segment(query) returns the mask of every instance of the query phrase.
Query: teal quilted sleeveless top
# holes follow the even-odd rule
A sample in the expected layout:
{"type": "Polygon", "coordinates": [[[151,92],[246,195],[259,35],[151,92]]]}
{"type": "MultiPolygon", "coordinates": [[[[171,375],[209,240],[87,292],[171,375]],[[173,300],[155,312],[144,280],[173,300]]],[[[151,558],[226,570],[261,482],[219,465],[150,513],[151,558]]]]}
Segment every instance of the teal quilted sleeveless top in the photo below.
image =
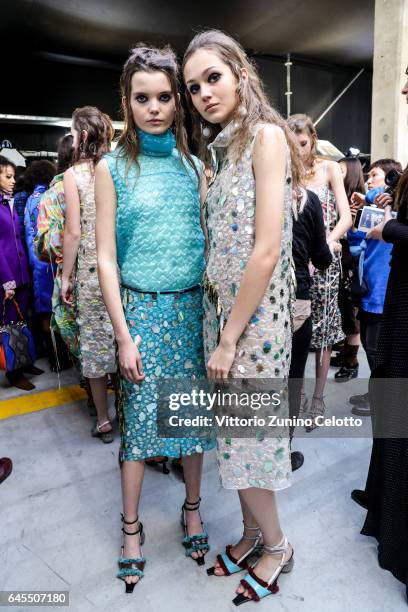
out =
{"type": "MultiPolygon", "coordinates": [[[[176,291],[191,287],[201,282],[204,265],[204,239],[200,223],[200,207],[199,182],[193,169],[187,161],[183,161],[175,145],[175,138],[170,130],[160,135],[154,135],[138,130],[140,146],[139,165],[130,166],[126,174],[126,160],[118,149],[104,156],[107,163],[115,186],[117,198],[116,227],[117,258],[122,284],[132,288],[147,291],[176,291]]],[[[197,168],[201,174],[200,162],[194,158],[197,168]]]]}

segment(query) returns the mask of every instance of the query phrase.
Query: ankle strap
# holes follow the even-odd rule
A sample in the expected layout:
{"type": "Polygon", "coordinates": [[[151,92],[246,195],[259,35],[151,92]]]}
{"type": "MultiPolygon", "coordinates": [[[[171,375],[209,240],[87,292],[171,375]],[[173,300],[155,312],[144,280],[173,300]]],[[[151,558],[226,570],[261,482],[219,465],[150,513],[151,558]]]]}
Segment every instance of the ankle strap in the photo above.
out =
{"type": "Polygon", "coordinates": [[[276,545],[272,546],[264,545],[263,549],[266,554],[272,555],[286,553],[288,549],[288,541],[286,536],[284,536],[280,543],[276,545]]]}
{"type": "MultiPolygon", "coordinates": [[[[139,525],[136,531],[132,532],[127,531],[123,526],[122,528],[122,532],[125,534],[130,536],[140,534],[141,538],[142,537],[143,531],[143,525],[140,521],[139,524],[139,525]]],[[[137,522],[138,522],[138,518],[137,521],[130,522],[122,521],[126,524],[133,524],[137,522]]]]}
{"type": "Polygon", "coordinates": [[[259,526],[255,527],[251,527],[247,525],[246,525],[245,521],[242,521],[245,529],[250,530],[256,531],[260,531],[260,530],[259,526]]]}
{"type": "Polygon", "coordinates": [[[246,525],[244,520],[243,522],[244,528],[244,530],[253,531],[257,533],[252,536],[248,536],[243,533],[242,538],[244,540],[254,541],[260,539],[260,528],[258,527],[251,527],[246,525]]]}
{"type": "Polygon", "coordinates": [[[138,515],[134,521],[126,521],[124,517],[123,513],[121,513],[121,519],[123,523],[129,525],[137,523],[139,520],[139,518],[138,515]]]}
{"type": "Polygon", "coordinates": [[[187,511],[195,511],[199,509],[201,500],[201,497],[199,497],[197,501],[193,502],[189,502],[186,498],[183,504],[183,509],[187,511]],[[189,506],[191,507],[186,507],[189,506]]]}

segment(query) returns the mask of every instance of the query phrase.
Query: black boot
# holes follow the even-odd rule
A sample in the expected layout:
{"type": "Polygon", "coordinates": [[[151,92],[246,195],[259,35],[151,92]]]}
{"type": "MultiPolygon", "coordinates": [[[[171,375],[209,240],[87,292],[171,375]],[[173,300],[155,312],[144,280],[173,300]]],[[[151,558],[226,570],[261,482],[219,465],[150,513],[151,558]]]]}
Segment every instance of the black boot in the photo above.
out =
{"type": "Polygon", "coordinates": [[[335,375],[335,382],[346,382],[353,379],[357,377],[358,375],[359,364],[357,358],[357,354],[360,346],[350,345],[346,341],[342,354],[342,361],[340,369],[335,375]]]}

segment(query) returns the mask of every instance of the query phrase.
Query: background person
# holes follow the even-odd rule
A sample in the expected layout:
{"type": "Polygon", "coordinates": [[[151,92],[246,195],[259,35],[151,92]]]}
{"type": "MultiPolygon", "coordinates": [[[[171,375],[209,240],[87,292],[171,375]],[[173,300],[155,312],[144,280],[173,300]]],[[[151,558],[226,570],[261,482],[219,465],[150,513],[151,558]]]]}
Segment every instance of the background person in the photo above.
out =
{"type": "MultiPolygon", "coordinates": [[[[371,240],[379,239],[393,245],[391,265],[378,341],[376,358],[370,383],[370,399],[374,412],[374,438],[368,477],[365,491],[352,491],[359,494],[359,503],[366,506],[368,510],[361,534],[375,537],[378,541],[378,559],[380,567],[391,571],[394,576],[405,584],[408,599],[408,390],[408,279],[406,267],[408,259],[408,167],[399,181],[394,203],[398,211],[397,219],[391,218],[391,210],[387,207],[384,221],[369,232],[371,240]]],[[[384,194],[378,197],[379,205],[391,204],[391,197],[384,194]]],[[[402,90],[408,104],[408,80],[402,90]]]]}
{"type": "Polygon", "coordinates": [[[72,117],[73,155],[73,165],[65,172],[63,181],[66,209],[66,220],[63,243],[63,254],[61,288],[61,299],[69,306],[75,301],[79,331],[81,367],[83,376],[88,379],[97,412],[97,420],[91,432],[92,436],[100,438],[103,443],[113,442],[112,425],[108,416],[107,383],[107,375],[116,373],[116,361],[114,335],[110,319],[103,300],[98,279],[95,229],[96,217],[94,188],[95,174],[95,165],[109,149],[114,130],[109,117],[95,107],[86,106],[75,110],[72,117]]]}
{"type": "MultiPolygon", "coordinates": [[[[289,116],[288,124],[297,137],[305,170],[305,186],[316,193],[321,203],[328,244],[337,243],[351,226],[352,219],[340,167],[336,162],[322,159],[317,156],[317,132],[309,116],[302,114],[289,116]]],[[[325,410],[323,395],[329,369],[332,346],[344,338],[338,300],[341,271],[340,252],[334,258],[330,267],[324,271],[315,270],[312,277],[311,296],[311,303],[313,326],[313,332],[311,346],[316,349],[315,359],[316,379],[314,392],[308,416],[312,418],[324,414],[325,410]]],[[[314,422],[306,431],[310,431],[317,426],[314,422]]]]}
{"type": "MultiPolygon", "coordinates": [[[[0,324],[5,325],[20,322],[20,313],[27,322],[30,293],[30,283],[31,279],[28,260],[18,215],[13,205],[13,191],[15,183],[15,165],[4,157],[0,155],[0,324]]],[[[43,371],[35,367],[32,362],[33,356],[27,343],[22,349],[24,353],[21,358],[28,364],[23,367],[19,367],[5,373],[10,384],[20,389],[28,391],[36,388],[24,375],[24,373],[41,374],[43,371]]]]}
{"type": "MultiPolygon", "coordinates": [[[[309,261],[317,270],[325,270],[332,262],[333,256],[327,243],[322,211],[319,199],[314,192],[302,190],[296,196],[297,207],[294,212],[293,229],[292,252],[296,275],[296,296],[292,342],[291,364],[289,374],[289,409],[291,418],[299,416],[303,379],[312,336],[312,323],[310,293],[311,279],[309,271],[309,261]]],[[[292,471],[300,468],[304,460],[303,454],[299,451],[291,451],[291,457],[292,471]]],[[[291,428],[291,438],[295,429],[291,428]]]]}
{"type": "MultiPolygon", "coordinates": [[[[331,365],[340,366],[340,370],[335,375],[335,381],[344,382],[357,377],[359,365],[357,356],[360,344],[360,326],[357,318],[358,308],[352,295],[352,285],[354,276],[357,272],[357,262],[350,249],[350,245],[355,246],[357,241],[358,247],[362,239],[359,233],[349,229],[347,233],[347,238],[341,238],[342,252],[341,260],[342,272],[339,289],[339,305],[342,318],[342,327],[346,337],[344,344],[339,354],[331,359],[331,365]]],[[[338,161],[341,169],[346,193],[349,203],[353,223],[360,204],[354,204],[351,199],[353,194],[357,191],[364,191],[364,177],[360,160],[356,157],[349,156],[338,161]]]]}
{"type": "Polygon", "coordinates": [[[26,184],[30,183],[28,190],[31,194],[27,200],[24,213],[25,237],[32,274],[34,299],[33,307],[36,318],[41,331],[41,344],[45,344],[46,351],[51,367],[53,359],[53,347],[50,341],[50,321],[52,309],[51,301],[54,285],[54,270],[51,264],[40,261],[34,250],[34,241],[37,234],[37,221],[40,201],[43,195],[48,188],[55,174],[55,165],[45,160],[33,161],[26,173],[25,179],[26,184]]]}
{"type": "MultiPolygon", "coordinates": [[[[359,254],[359,266],[362,270],[362,279],[365,291],[360,300],[358,316],[360,323],[360,332],[362,344],[367,356],[369,367],[372,372],[375,363],[378,339],[388,279],[390,271],[390,264],[392,245],[381,241],[370,239],[370,233],[354,232],[354,239],[360,237],[359,254]]],[[[374,161],[370,168],[368,186],[372,189],[367,193],[365,205],[372,204],[375,200],[384,190],[386,173],[392,169],[402,171],[400,163],[391,159],[374,161]]],[[[353,405],[352,413],[361,416],[370,416],[371,413],[368,394],[351,396],[350,401],[353,405]]],[[[352,202],[360,201],[352,196],[352,202]]],[[[348,235],[352,237],[352,231],[348,235]]]]}

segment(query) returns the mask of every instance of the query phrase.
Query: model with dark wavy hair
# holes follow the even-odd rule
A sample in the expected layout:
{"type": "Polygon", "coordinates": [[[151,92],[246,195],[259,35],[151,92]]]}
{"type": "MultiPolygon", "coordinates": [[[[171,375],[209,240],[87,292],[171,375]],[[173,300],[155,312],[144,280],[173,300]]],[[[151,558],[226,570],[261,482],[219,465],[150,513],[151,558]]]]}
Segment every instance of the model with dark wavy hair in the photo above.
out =
{"type": "Polygon", "coordinates": [[[157,427],[157,384],[162,378],[193,379],[205,377],[202,330],[202,294],[200,286],[204,264],[204,239],[200,223],[200,192],[204,187],[201,164],[188,151],[178,87],[178,70],[175,56],[171,48],[157,49],[140,45],[133,49],[124,67],[121,79],[122,104],[125,126],[116,149],[97,165],[96,176],[98,269],[104,298],[114,327],[122,376],[119,411],[121,423],[121,446],[120,453],[123,501],[123,547],[119,563],[118,577],[126,582],[126,591],[130,593],[143,574],[145,562],[141,549],[144,538],[143,527],[138,515],[145,460],[160,457],[182,457],[187,496],[182,509],[185,554],[202,566],[209,545],[199,512],[203,452],[214,446],[214,441],[208,437],[174,438],[159,437],[157,427]]]}

